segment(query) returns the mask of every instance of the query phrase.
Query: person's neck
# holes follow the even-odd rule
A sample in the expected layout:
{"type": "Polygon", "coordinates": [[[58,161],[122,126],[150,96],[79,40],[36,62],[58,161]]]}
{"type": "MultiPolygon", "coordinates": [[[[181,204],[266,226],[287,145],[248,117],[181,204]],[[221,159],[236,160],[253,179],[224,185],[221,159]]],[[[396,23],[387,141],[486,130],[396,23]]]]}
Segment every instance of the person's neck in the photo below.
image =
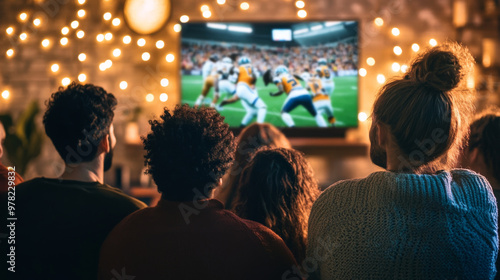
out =
{"type": "Polygon", "coordinates": [[[104,173],[103,162],[99,160],[99,157],[90,162],[85,162],[75,165],[70,165],[66,164],[64,173],[59,177],[64,180],[69,180],[87,182],[98,182],[102,184],[104,180],[104,173]]]}
{"type": "Polygon", "coordinates": [[[403,156],[401,152],[397,149],[391,148],[393,149],[386,149],[387,157],[387,170],[393,172],[399,173],[422,174],[435,174],[440,170],[445,169],[445,164],[441,161],[436,161],[432,163],[425,164],[425,166],[420,167],[416,167],[411,164],[411,160],[407,159],[407,157],[403,156]]]}

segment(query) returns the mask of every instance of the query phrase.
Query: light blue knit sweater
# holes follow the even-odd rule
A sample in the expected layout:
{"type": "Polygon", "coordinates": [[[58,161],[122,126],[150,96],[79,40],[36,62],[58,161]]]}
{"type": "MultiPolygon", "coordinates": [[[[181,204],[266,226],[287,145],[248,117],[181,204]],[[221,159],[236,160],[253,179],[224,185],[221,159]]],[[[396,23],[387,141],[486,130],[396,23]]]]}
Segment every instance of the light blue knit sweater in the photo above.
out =
{"type": "Polygon", "coordinates": [[[443,171],[435,175],[404,174],[389,172],[376,172],[364,179],[343,181],[333,185],[323,192],[312,208],[309,225],[307,258],[302,268],[309,273],[312,279],[493,279],[495,272],[495,264],[498,248],[497,221],[497,206],[491,187],[485,178],[469,170],[458,169],[450,172],[443,171]]]}

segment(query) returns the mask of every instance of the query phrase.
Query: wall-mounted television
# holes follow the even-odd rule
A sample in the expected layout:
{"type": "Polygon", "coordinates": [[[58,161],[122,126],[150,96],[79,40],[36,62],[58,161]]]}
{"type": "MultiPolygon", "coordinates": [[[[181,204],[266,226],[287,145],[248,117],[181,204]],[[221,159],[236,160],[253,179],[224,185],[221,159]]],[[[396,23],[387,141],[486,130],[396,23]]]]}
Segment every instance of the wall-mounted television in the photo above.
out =
{"type": "Polygon", "coordinates": [[[186,103],[192,106],[213,106],[224,116],[227,123],[233,128],[239,128],[255,122],[267,122],[281,128],[290,136],[329,136],[342,135],[346,128],[358,127],[358,58],[359,46],[358,42],[359,26],[357,21],[311,21],[307,22],[222,22],[186,23],[182,25],[181,50],[181,103],[186,103]]]}

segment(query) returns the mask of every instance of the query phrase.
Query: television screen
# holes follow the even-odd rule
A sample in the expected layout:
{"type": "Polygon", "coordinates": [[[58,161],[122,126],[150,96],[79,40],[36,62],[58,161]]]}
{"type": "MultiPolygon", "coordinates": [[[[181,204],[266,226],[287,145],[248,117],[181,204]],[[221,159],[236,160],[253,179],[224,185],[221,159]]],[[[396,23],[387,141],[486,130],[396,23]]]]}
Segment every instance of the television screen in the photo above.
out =
{"type": "Polygon", "coordinates": [[[237,22],[188,23],[182,24],[181,52],[182,56],[181,67],[181,103],[187,103],[191,106],[213,106],[224,116],[227,123],[233,128],[246,126],[254,122],[266,122],[282,128],[291,127],[295,129],[307,128],[317,130],[328,126],[332,130],[357,126],[358,104],[358,21],[324,21],[316,22],[241,23],[237,22]]]}

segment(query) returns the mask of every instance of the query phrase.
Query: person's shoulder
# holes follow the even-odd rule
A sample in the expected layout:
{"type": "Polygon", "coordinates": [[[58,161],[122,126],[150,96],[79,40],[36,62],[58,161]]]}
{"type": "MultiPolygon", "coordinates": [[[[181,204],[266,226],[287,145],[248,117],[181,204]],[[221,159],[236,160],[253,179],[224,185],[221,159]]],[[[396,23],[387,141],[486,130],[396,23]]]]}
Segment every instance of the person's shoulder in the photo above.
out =
{"type": "Polygon", "coordinates": [[[106,184],[98,184],[97,187],[100,193],[105,196],[111,200],[115,201],[123,206],[134,207],[138,209],[144,208],[148,206],[147,205],[137,199],[130,196],[126,194],[121,190],[119,189],[106,184]]]}
{"type": "Polygon", "coordinates": [[[345,194],[347,192],[351,192],[357,189],[367,186],[375,185],[375,182],[387,180],[388,172],[380,171],[382,172],[375,172],[364,178],[353,179],[343,180],[337,182],[331,185],[323,191],[317,201],[341,194],[345,194]]]}

